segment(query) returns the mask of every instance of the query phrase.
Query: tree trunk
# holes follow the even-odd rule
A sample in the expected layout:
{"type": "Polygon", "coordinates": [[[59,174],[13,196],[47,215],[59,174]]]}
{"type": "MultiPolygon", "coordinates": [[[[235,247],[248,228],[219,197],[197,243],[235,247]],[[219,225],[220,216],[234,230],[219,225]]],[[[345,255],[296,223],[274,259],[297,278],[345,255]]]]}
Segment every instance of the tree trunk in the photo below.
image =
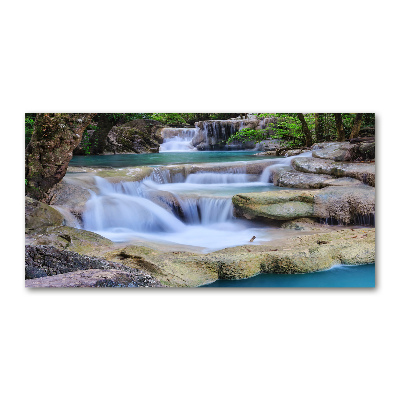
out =
{"type": "Polygon", "coordinates": [[[37,115],[31,140],[26,149],[25,160],[25,180],[26,195],[42,201],[46,201],[50,189],[64,178],[69,163],[73,155],[73,151],[81,141],[83,133],[90,123],[92,118],[96,114],[77,114],[57,113],[53,114],[43,113],[37,115]]]}
{"type": "Polygon", "coordinates": [[[302,113],[297,113],[297,115],[302,125],[303,134],[305,135],[306,142],[306,146],[309,147],[312,145],[312,136],[307,123],[302,113]]]}
{"type": "Polygon", "coordinates": [[[334,114],[337,131],[337,138],[340,142],[345,140],[345,133],[343,124],[342,120],[342,116],[341,113],[336,113],[334,114]]]}
{"type": "Polygon", "coordinates": [[[360,132],[363,115],[363,113],[357,113],[355,118],[351,133],[350,138],[350,140],[359,136],[359,132],[360,132]]]}
{"type": "Polygon", "coordinates": [[[316,141],[318,142],[322,142],[323,140],[324,127],[324,123],[323,114],[319,113],[315,113],[315,127],[316,141]]]}

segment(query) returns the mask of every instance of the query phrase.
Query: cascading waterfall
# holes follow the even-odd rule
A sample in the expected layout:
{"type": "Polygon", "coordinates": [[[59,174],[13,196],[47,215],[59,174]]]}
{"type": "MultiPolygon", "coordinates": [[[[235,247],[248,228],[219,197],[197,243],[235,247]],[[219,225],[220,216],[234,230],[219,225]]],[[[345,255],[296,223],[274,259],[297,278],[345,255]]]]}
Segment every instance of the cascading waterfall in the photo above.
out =
{"type": "MultiPolygon", "coordinates": [[[[263,170],[263,172],[260,177],[260,182],[267,183],[265,184],[270,183],[272,182],[273,172],[275,168],[286,166],[290,166],[291,164],[292,159],[293,159],[300,156],[289,156],[291,157],[286,157],[280,160],[275,164],[273,164],[267,167],[263,170]]],[[[309,157],[313,156],[311,151],[309,152],[305,152],[300,155],[302,157],[309,157]]]]}
{"type": "Polygon", "coordinates": [[[196,149],[192,144],[192,140],[198,131],[198,128],[165,128],[160,132],[163,138],[163,142],[160,146],[160,152],[170,152],[191,151],[195,151],[196,149]]]}
{"type": "Polygon", "coordinates": [[[206,171],[201,173],[197,173],[188,175],[186,179],[186,183],[197,184],[225,184],[244,183],[248,183],[249,179],[248,175],[244,174],[224,173],[216,174],[211,172],[207,173],[206,171]]]}
{"type": "Polygon", "coordinates": [[[102,178],[96,177],[96,183],[100,191],[98,195],[94,193],[87,203],[83,218],[84,229],[94,231],[117,233],[129,230],[137,232],[165,232],[181,230],[184,226],[182,222],[162,207],[147,199],[143,195],[142,189],[136,182],[128,183],[111,184],[102,178]]]}
{"type": "Polygon", "coordinates": [[[139,238],[148,240],[199,246],[210,250],[248,243],[253,235],[260,236],[257,232],[256,224],[250,221],[237,221],[233,215],[233,208],[231,196],[206,195],[202,196],[184,191],[193,187],[213,187],[213,191],[218,191],[220,186],[247,185],[247,179],[245,174],[237,174],[233,172],[217,173],[196,173],[188,175],[186,179],[177,178],[180,182],[174,183],[176,175],[171,176],[168,170],[155,169],[152,175],[140,182],[124,182],[112,184],[103,178],[95,177],[98,190],[98,194],[94,193],[87,203],[82,217],[84,229],[96,232],[114,241],[127,241],[139,238]]]}

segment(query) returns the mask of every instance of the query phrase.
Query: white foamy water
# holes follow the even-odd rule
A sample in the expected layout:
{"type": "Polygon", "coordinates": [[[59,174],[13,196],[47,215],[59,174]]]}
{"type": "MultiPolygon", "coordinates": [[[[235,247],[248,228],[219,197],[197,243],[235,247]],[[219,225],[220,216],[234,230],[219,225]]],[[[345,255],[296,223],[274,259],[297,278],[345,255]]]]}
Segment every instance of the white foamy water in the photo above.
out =
{"type": "Polygon", "coordinates": [[[163,142],[160,146],[159,152],[177,152],[198,151],[192,144],[192,139],[196,134],[198,130],[197,128],[163,128],[160,134],[164,137],[163,142]]]}
{"type": "MultiPolygon", "coordinates": [[[[219,177],[210,177],[213,173],[201,174],[194,174],[197,180],[202,174],[201,180],[205,183],[189,183],[185,182],[171,183],[156,183],[161,177],[157,174],[140,182],[128,182],[112,184],[102,178],[96,177],[96,183],[99,190],[98,194],[93,193],[91,198],[87,203],[83,218],[84,229],[95,232],[114,241],[127,241],[142,239],[163,243],[180,244],[202,247],[209,251],[244,244],[250,244],[249,240],[254,236],[258,237],[252,244],[256,244],[261,240],[268,240],[268,229],[260,229],[258,224],[248,221],[236,220],[233,214],[233,208],[231,196],[218,196],[219,191],[224,192],[224,188],[232,186],[236,187],[235,192],[239,192],[247,185],[260,185],[266,186],[259,182],[247,183],[244,176],[232,177],[236,174],[213,174],[219,177]],[[187,192],[198,193],[201,187],[205,190],[212,188],[214,195],[202,196],[187,195],[187,192]],[[227,183],[215,187],[217,181],[223,181],[227,183]],[[166,191],[171,195],[165,197],[166,191]]],[[[163,176],[161,182],[169,177],[163,176]]],[[[192,180],[189,175],[186,180],[192,180]]]]}
{"type": "Polygon", "coordinates": [[[309,151],[311,152],[306,152],[296,156],[286,157],[281,159],[275,164],[269,166],[264,169],[263,172],[260,177],[260,182],[266,183],[270,183],[272,178],[272,173],[274,169],[278,167],[289,166],[291,165],[291,161],[295,158],[300,157],[311,157],[313,152],[309,151]]]}

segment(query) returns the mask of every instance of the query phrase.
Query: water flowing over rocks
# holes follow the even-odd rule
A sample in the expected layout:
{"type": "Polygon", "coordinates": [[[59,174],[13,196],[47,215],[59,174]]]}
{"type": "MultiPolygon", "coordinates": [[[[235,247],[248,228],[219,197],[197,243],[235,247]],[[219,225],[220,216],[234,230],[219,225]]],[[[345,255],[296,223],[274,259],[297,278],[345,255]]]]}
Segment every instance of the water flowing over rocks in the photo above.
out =
{"type": "MultiPolygon", "coordinates": [[[[331,144],[322,149],[312,148],[317,154],[328,158],[309,157],[298,150],[289,152],[288,157],[246,161],[188,164],[160,165],[151,167],[103,168],[70,168],[67,175],[51,194],[52,203],[63,215],[53,208],[28,198],[26,239],[27,247],[27,287],[94,287],[115,286],[122,287],[155,286],[190,287],[203,285],[219,279],[243,279],[262,273],[303,273],[326,269],[337,263],[360,264],[373,262],[375,257],[374,228],[339,227],[335,224],[373,225],[375,209],[375,169],[373,164],[335,161],[345,151],[341,144],[331,144]],[[78,217],[81,229],[77,229],[68,218],[68,212],[78,217]],[[252,229],[258,229],[255,242],[249,242],[253,235],[252,229]],[[32,215],[44,213],[37,224],[32,215]],[[287,187],[291,190],[282,190],[278,187],[287,187]]],[[[162,128],[164,144],[170,143],[172,148],[189,145],[201,128],[162,128]]]]}
{"type": "Polygon", "coordinates": [[[27,287],[161,287],[162,285],[150,275],[143,272],[137,269],[133,269],[121,264],[94,257],[90,257],[69,251],[62,251],[50,246],[31,246],[27,245],[25,251],[25,277],[27,287]],[[84,270],[93,270],[89,272],[84,272],[84,270]]]}

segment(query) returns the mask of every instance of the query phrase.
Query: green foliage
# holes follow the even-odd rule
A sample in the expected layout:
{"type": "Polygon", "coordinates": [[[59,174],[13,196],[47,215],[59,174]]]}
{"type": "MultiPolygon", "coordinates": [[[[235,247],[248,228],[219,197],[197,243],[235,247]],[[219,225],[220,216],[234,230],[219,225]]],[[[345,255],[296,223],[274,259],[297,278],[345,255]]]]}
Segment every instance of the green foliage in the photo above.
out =
{"type": "Polygon", "coordinates": [[[25,116],[25,147],[28,145],[31,139],[34,127],[34,125],[36,114],[32,113],[26,113],[25,116]]]}
{"type": "Polygon", "coordinates": [[[82,139],[80,145],[83,150],[85,155],[90,155],[91,153],[91,147],[93,146],[97,146],[98,142],[98,137],[96,136],[96,131],[99,130],[98,126],[96,125],[89,125],[87,129],[85,131],[82,136],[82,139]],[[91,137],[93,134],[93,142],[92,144],[91,137]],[[94,130],[95,132],[90,132],[90,133],[87,131],[93,131],[94,130]]]}
{"type": "Polygon", "coordinates": [[[171,125],[183,125],[187,124],[187,114],[177,113],[152,113],[150,119],[152,119],[158,121],[164,124],[171,125]]]}
{"type": "Polygon", "coordinates": [[[241,114],[235,113],[152,113],[150,118],[158,121],[164,124],[169,125],[194,125],[195,122],[207,120],[220,120],[232,118],[239,116],[241,114]]]}
{"type": "Polygon", "coordinates": [[[141,119],[147,119],[151,118],[151,113],[145,114],[147,113],[105,113],[105,114],[110,121],[114,124],[123,124],[132,120],[141,119]]]}
{"type": "MultiPolygon", "coordinates": [[[[300,147],[305,146],[306,140],[301,123],[296,113],[259,113],[257,118],[273,118],[273,122],[267,123],[265,130],[257,130],[245,129],[236,133],[229,138],[228,143],[235,141],[245,142],[250,141],[259,142],[268,138],[282,140],[284,145],[288,147],[300,147]]],[[[334,114],[330,113],[323,113],[321,118],[322,128],[322,137],[323,141],[333,141],[337,140],[337,131],[335,121],[334,114]]],[[[350,137],[356,114],[354,113],[342,113],[342,118],[346,140],[350,137]]],[[[313,143],[316,142],[315,123],[315,113],[305,113],[304,116],[310,131],[313,139],[313,143]]],[[[364,114],[361,129],[368,127],[374,127],[375,123],[375,114],[364,114]]]]}

